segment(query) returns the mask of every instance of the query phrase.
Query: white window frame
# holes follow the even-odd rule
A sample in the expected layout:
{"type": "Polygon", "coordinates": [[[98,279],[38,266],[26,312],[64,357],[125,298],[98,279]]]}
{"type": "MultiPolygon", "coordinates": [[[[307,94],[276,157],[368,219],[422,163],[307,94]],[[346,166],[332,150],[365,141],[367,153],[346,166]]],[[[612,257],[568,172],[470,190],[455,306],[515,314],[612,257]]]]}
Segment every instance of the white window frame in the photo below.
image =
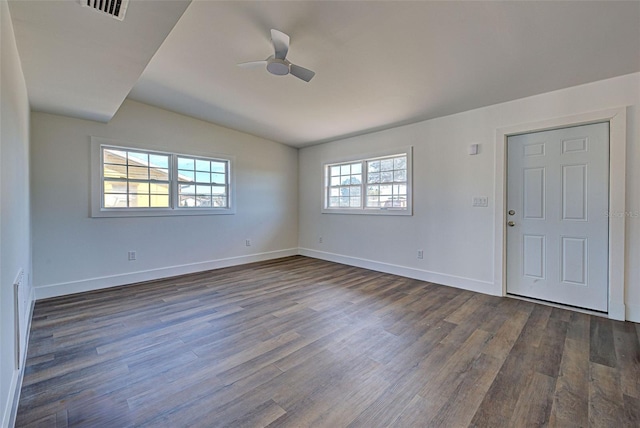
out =
{"type": "Polygon", "coordinates": [[[216,215],[227,215],[236,213],[235,193],[235,160],[233,156],[210,153],[176,152],[155,147],[92,136],[91,141],[91,217],[144,217],[167,216],[216,215]],[[104,199],[102,147],[111,147],[119,149],[161,154],[170,156],[169,174],[170,182],[169,207],[132,207],[104,208],[103,203],[104,199]],[[223,161],[227,162],[228,168],[227,177],[228,185],[228,207],[182,207],[178,206],[177,156],[223,161]]]}
{"type": "Polygon", "coordinates": [[[409,216],[413,215],[412,203],[413,197],[413,188],[412,183],[413,179],[412,166],[412,146],[408,146],[384,151],[336,159],[322,164],[322,207],[321,212],[324,214],[344,214],[367,215],[378,215],[409,216]],[[406,207],[367,207],[365,202],[367,183],[367,161],[369,161],[405,155],[407,159],[407,196],[406,207]],[[361,200],[361,207],[353,208],[330,208],[328,203],[330,182],[330,167],[342,164],[354,163],[361,161],[362,165],[361,200]]]}

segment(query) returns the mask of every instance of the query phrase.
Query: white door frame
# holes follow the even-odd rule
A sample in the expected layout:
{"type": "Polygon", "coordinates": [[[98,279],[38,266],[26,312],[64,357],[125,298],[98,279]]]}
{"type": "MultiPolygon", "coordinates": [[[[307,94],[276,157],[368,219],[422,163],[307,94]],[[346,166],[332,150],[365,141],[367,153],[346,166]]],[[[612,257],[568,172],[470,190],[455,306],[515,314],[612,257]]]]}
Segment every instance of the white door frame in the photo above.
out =
{"type": "Polygon", "coordinates": [[[494,248],[495,252],[494,283],[502,287],[502,295],[506,297],[506,177],[507,169],[506,160],[507,138],[511,135],[550,130],[567,127],[608,121],[610,125],[609,209],[609,267],[608,318],[625,321],[624,283],[625,255],[625,231],[626,127],[626,106],[602,111],[586,113],[496,129],[496,155],[495,220],[496,238],[494,248]]]}

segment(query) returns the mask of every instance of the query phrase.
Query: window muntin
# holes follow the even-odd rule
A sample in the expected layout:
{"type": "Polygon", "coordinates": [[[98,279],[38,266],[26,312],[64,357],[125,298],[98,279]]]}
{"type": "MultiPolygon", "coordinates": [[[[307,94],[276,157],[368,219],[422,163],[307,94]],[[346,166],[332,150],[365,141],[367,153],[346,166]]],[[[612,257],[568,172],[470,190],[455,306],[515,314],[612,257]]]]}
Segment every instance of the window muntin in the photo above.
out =
{"type": "Polygon", "coordinates": [[[171,181],[169,165],[170,161],[170,155],[166,154],[138,151],[108,147],[102,147],[103,191],[102,207],[107,208],[168,208],[170,204],[170,187],[171,181]]]}
{"type": "Polygon", "coordinates": [[[394,214],[411,215],[411,148],[406,149],[382,155],[344,162],[325,164],[324,173],[324,199],[323,212],[330,213],[369,214],[394,214]]]}
{"type": "Polygon", "coordinates": [[[329,183],[328,208],[358,208],[362,207],[362,162],[348,163],[329,166],[329,183]]]}
{"type": "Polygon", "coordinates": [[[367,188],[366,208],[406,208],[407,204],[407,155],[398,156],[365,161],[367,169],[367,180],[366,184],[367,188]]]}
{"type": "Polygon", "coordinates": [[[178,196],[179,200],[178,205],[182,208],[191,207],[213,207],[224,208],[228,207],[228,190],[229,186],[228,179],[228,161],[215,159],[201,158],[177,155],[178,177],[178,196]]]}
{"type": "Polygon", "coordinates": [[[190,154],[181,154],[151,150],[145,148],[120,146],[119,142],[99,137],[92,137],[92,172],[91,217],[164,216],[187,215],[235,214],[235,198],[233,186],[233,157],[206,157],[190,154]]]}

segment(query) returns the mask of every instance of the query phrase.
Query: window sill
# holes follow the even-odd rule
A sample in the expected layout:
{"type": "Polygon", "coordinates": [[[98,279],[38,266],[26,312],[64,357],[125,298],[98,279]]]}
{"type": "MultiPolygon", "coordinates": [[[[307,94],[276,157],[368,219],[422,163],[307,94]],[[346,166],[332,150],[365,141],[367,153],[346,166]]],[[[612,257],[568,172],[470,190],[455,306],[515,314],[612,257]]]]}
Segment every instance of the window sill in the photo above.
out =
{"type": "Polygon", "coordinates": [[[325,208],[321,210],[322,214],[337,214],[360,215],[371,215],[394,216],[412,216],[413,214],[411,210],[407,209],[345,209],[329,209],[325,208]]]}
{"type": "Polygon", "coordinates": [[[96,218],[138,217],[156,217],[179,216],[194,216],[217,215],[232,215],[236,213],[234,208],[224,209],[197,208],[185,209],[160,208],[148,209],[119,209],[106,209],[92,210],[91,217],[96,218]]]}

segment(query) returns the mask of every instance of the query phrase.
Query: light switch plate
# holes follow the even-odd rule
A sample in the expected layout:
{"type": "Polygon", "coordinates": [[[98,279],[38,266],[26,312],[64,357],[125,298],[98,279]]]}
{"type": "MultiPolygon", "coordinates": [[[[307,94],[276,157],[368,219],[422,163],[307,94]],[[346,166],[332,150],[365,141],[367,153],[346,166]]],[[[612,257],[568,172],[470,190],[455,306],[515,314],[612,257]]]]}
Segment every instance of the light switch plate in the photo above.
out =
{"type": "Polygon", "coordinates": [[[488,197],[486,196],[474,196],[472,200],[472,206],[475,207],[488,207],[488,197]]]}

